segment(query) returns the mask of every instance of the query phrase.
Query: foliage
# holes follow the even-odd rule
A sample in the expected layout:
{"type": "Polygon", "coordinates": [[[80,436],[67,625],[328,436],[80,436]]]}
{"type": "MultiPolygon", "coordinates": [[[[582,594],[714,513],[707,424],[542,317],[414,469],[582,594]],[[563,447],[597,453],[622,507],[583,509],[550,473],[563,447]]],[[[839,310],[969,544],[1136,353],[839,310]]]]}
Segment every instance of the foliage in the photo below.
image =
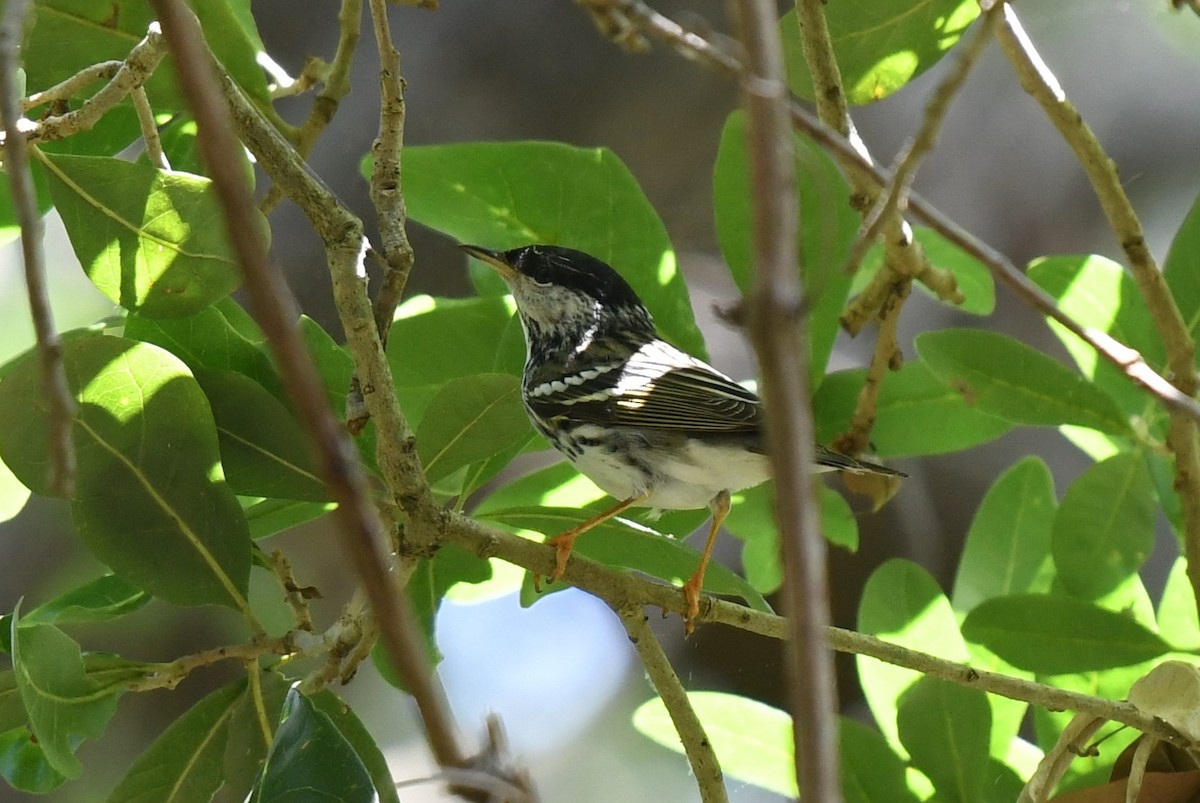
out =
{"type": "MultiPolygon", "coordinates": [[[[122,695],[177,682],[206,663],[146,664],[81,649],[71,631],[83,623],[121,621],[154,598],[180,605],[230,607],[254,638],[263,639],[251,576],[275,577],[270,538],[333,509],[296,412],[257,326],[230,297],[241,277],[221,225],[219,202],[183,127],[189,120],[171,69],[160,66],[146,86],[155,111],[174,117],[162,135],[173,171],[116,156],[142,137],[128,100],[79,137],[37,146],[32,165],[42,208],[57,207],[86,275],[122,310],[116,324],[67,334],[61,351],[75,408],[70,426],[79,462],[68,508],[82,548],[107,568],[106,573],[0,618],[11,668],[0,672],[0,774],[16,789],[44,794],[87,771],[75,754],[83,740],[100,738],[122,695]]],[[[913,458],[963,451],[1023,426],[1060,430],[1095,461],[1058,494],[1041,459],[1029,456],[998,472],[974,519],[949,594],[920,566],[895,559],[878,568],[861,593],[858,630],[940,657],[1117,700],[1154,662],[1200,647],[1195,601],[1181,558],[1155,612],[1140,578],[1160,509],[1182,534],[1181,500],[1171,479],[1167,413],[1120,371],[1057,323],[1051,326],[1075,364],[1069,366],[1012,337],[975,327],[923,331],[908,362],[883,377],[870,438],[880,458],[913,458]]],[[[477,294],[467,298],[410,297],[392,319],[386,354],[424,471],[439,501],[487,525],[541,540],[605,507],[601,492],[560,463],[497,487],[492,482],[517,456],[540,448],[519,399],[523,339],[510,302],[490,272],[470,266],[477,294]]],[[[456,239],[502,249],[534,241],[574,246],[613,263],[640,293],[666,338],[702,357],[704,347],[666,230],[627,167],[609,150],[546,142],[473,142],[404,148],[402,185],[411,219],[456,239]]],[[[287,640],[249,656],[249,672],[203,699],[158,737],[109,796],[112,801],[207,800],[221,788],[227,799],[273,801],[321,794],[341,800],[398,800],[382,752],[351,710],[314,678],[314,654],[287,640]]],[[[1053,746],[1066,717],[860,656],[856,667],[875,726],[842,721],[843,783],[847,801],[1010,801],[1032,770],[1027,757],[1053,746]]],[[[826,371],[842,312],[886,265],[878,246],[855,278],[840,272],[861,222],[848,203],[852,187],[825,149],[796,134],[796,177],[817,436],[825,444],[846,431],[868,378],[863,370],[826,371]]],[[[845,16],[863,4],[828,4],[829,24],[853,104],[895,92],[944,56],[978,13],[975,2],[876,3],[879,19],[845,16]]],[[[1098,255],[1048,255],[1032,262],[1028,274],[1075,320],[1137,349],[1156,371],[1166,368],[1165,346],[1137,285],[1123,266],[1098,255]]],[[[40,0],[23,59],[28,91],[44,90],[96,61],[125,58],[151,19],[144,2],[121,0],[96,19],[90,3],[40,0]]],[[[12,518],[31,493],[50,496],[50,415],[33,351],[0,368],[0,513],[12,518]]],[[[796,795],[788,715],[742,697],[694,690],[691,700],[729,774],[785,795],[796,795]]],[[[611,520],[578,544],[576,553],[609,566],[676,583],[695,566],[695,550],[678,540],[704,522],[705,511],[684,511],[654,521],[639,512],[611,520]]],[[[765,612],[782,576],[769,487],[738,494],[727,528],[742,541],[742,573],[713,566],[705,588],[765,612]]],[[[715,228],[733,280],[744,293],[753,282],[746,119],[735,110],[726,122],[713,172],[715,228]]],[[[439,603],[469,584],[538,601],[529,577],[492,571],[485,559],[445,546],[416,564],[408,590],[432,645],[439,603]]],[[[219,62],[261,108],[271,103],[248,0],[197,0],[193,4],[219,62]]],[[[917,229],[917,243],[958,282],[964,312],[987,317],[996,301],[988,267],[931,229],[917,229]]],[[[1176,234],[1164,276],[1191,332],[1200,318],[1195,259],[1200,239],[1200,203],[1176,234]]],[[[309,319],[300,328],[333,408],[341,411],[354,369],[353,355],[309,319]]],[[[843,498],[826,489],[821,497],[824,533],[837,548],[857,549],[857,521],[843,498]]],[[[639,709],[632,724],[658,743],[680,747],[666,710],[655,698],[639,709]]],[[[812,97],[791,11],[782,21],[793,92],[812,97]]],[[[1076,766],[1065,785],[1085,783],[1112,764],[1114,750],[1076,766]]],[[[376,467],[376,434],[369,428],[356,439],[365,466],[376,467]]],[[[13,208],[3,205],[0,228],[15,227],[13,208]]]]}

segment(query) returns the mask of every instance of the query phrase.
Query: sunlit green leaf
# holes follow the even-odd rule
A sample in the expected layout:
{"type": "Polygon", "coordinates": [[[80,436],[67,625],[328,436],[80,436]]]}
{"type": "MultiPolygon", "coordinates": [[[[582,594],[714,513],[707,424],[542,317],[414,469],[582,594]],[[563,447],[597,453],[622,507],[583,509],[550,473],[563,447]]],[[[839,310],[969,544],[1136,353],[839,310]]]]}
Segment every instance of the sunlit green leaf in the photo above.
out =
{"type": "Polygon", "coordinates": [[[257,540],[275,534],[320,517],[336,508],[335,503],[322,503],[304,502],[286,499],[262,499],[252,498],[243,501],[243,510],[252,538],[257,540]]]}
{"type": "MultiPolygon", "coordinates": [[[[190,316],[232,292],[242,280],[236,259],[226,236],[219,202],[208,178],[166,171],[113,158],[47,154],[42,161],[50,177],[51,192],[75,251],[91,281],[110,299],[149,318],[190,316]]],[[[265,217],[245,222],[266,229],[265,217]]]]}
{"type": "MultiPolygon", "coordinates": [[[[853,104],[866,104],[888,96],[937,63],[959,39],[979,13],[978,4],[969,0],[875,0],[870,3],[831,3],[823,6],[832,46],[848,100],[853,104]]],[[[814,97],[814,87],[803,55],[796,11],[786,13],[780,23],[787,63],[789,88],[796,94],[811,101],[814,97]]]]}
{"type": "MultiPolygon", "coordinates": [[[[934,579],[921,567],[908,561],[893,559],[883,564],[872,574],[863,591],[858,614],[858,629],[862,632],[907,647],[954,661],[967,661],[968,655],[953,609],[934,579]]],[[[898,737],[896,721],[898,701],[903,693],[922,676],[916,672],[860,656],[857,660],[859,679],[869,706],[881,731],[895,750],[902,753],[904,749],[898,737]]]]}
{"type": "Polygon", "coordinates": [[[990,710],[985,692],[956,685],[940,679],[924,677],[904,692],[899,701],[897,724],[900,739],[911,757],[912,765],[929,777],[938,793],[938,800],[959,803],[974,803],[981,798],[989,754],[990,710]]]}
{"type": "Polygon", "coordinates": [[[562,245],[582,250],[614,266],[628,281],[653,314],[662,335],[692,354],[703,356],[703,344],[665,228],[625,165],[605,148],[577,148],[554,142],[482,142],[405,148],[402,174],[409,217],[466,243],[504,249],[530,244],[562,245]]]}
{"type": "Polygon", "coordinates": [[[1132,665],[1164,654],[1172,649],[1160,636],[1124,615],[1100,608],[1091,603],[1063,595],[1039,594],[1022,594],[991,599],[981,603],[970,612],[963,624],[962,632],[967,639],[984,645],[1014,666],[1044,674],[1076,673],[1132,665]]]}
{"type": "Polygon", "coordinates": [[[1129,433],[1128,423],[1111,397],[1053,359],[1003,334],[975,329],[947,329],[923,334],[916,338],[917,351],[938,378],[978,410],[1018,424],[1051,426],[1074,424],[1117,434],[1129,433]]]}
{"type": "Polygon", "coordinates": [[[1192,650],[1200,649],[1200,620],[1198,622],[1196,597],[1187,574],[1187,559],[1180,555],[1176,560],[1168,576],[1157,613],[1157,625],[1161,636],[1181,649],[1192,650]]]}
{"type": "MultiPolygon", "coordinates": [[[[186,605],[218,603],[244,608],[250,565],[249,532],[237,501],[222,477],[216,434],[207,400],[184,364],[171,354],[151,345],[105,335],[67,340],[62,347],[68,383],[78,405],[72,428],[78,463],[71,512],[84,545],[125,580],[167,600],[186,605]]],[[[0,428],[0,453],[23,483],[41,493],[47,493],[49,422],[37,361],[27,358],[0,382],[0,414],[22,426],[0,428]]]]}

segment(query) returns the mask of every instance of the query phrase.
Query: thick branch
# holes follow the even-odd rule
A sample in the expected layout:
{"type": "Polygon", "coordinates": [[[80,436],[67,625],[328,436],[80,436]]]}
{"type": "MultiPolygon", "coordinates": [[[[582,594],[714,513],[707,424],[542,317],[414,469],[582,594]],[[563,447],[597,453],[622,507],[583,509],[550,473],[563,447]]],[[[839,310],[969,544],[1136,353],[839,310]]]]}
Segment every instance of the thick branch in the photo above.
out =
{"type": "Polygon", "coordinates": [[[676,729],[698,785],[701,799],[705,803],[723,803],[728,800],[720,764],[706,733],[687,696],[686,692],[655,635],[648,625],[641,605],[614,609],[618,615],[676,729]]]}
{"type": "Polygon", "coordinates": [[[54,323],[46,281],[42,218],[38,209],[25,134],[20,131],[21,114],[18,53],[29,7],[28,0],[7,0],[0,23],[0,115],[3,119],[4,135],[4,171],[8,175],[10,192],[20,229],[25,279],[41,368],[42,394],[48,405],[50,469],[49,484],[54,493],[67,498],[73,493],[76,457],[72,435],[75,400],[69,387],[62,359],[62,344],[54,323]]]}
{"type": "Polygon", "coordinates": [[[832,655],[822,640],[830,621],[825,539],[821,535],[811,464],[815,448],[807,382],[808,362],[803,337],[802,299],[796,246],[798,211],[794,183],[794,154],[782,49],[774,4],[768,0],[742,0],[735,6],[747,63],[742,85],[747,124],[747,138],[754,231],[755,284],[749,300],[750,330],[762,369],[768,451],[775,480],[775,513],[783,555],[785,601],[789,634],[787,674],[795,740],[796,777],[800,787],[810,799],[835,803],[841,800],[838,748],[837,701],[832,655]]]}
{"type": "MultiPolygon", "coordinates": [[[[354,449],[329,408],[322,385],[298,332],[298,312],[280,273],[270,262],[258,228],[244,224],[256,214],[253,198],[238,165],[237,153],[240,146],[234,137],[228,111],[214,76],[214,65],[195,17],[180,0],[154,0],[154,5],[179,65],[179,79],[198,124],[198,139],[225,214],[227,230],[243,268],[251,303],[283,376],[286,387],[316,447],[322,476],[338,504],[339,533],[366,589],[389,656],[419,706],[431,748],[440,765],[461,766],[466,763],[443,692],[426,665],[421,635],[403,592],[390,571],[389,538],[369,497],[365,476],[354,449]]],[[[361,229],[348,228],[351,248],[330,249],[330,261],[336,275],[355,274],[361,266],[361,229]]]]}

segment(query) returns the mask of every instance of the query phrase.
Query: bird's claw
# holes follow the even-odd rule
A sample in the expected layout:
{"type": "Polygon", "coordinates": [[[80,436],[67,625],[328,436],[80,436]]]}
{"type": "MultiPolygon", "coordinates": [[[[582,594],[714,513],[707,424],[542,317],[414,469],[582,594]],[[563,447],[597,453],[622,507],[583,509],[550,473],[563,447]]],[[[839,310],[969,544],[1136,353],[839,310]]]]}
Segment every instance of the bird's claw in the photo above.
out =
{"type": "Polygon", "coordinates": [[[682,587],[683,594],[687,608],[685,619],[685,635],[691,635],[695,628],[695,624],[699,614],[699,606],[702,582],[697,582],[695,576],[686,582],[682,587]]]}

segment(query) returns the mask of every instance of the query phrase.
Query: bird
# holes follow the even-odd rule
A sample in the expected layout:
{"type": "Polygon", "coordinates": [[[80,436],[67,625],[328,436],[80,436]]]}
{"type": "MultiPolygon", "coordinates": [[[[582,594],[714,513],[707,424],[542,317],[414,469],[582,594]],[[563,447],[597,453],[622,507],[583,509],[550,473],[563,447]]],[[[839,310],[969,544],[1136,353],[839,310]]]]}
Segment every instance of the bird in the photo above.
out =
{"type": "MultiPolygon", "coordinates": [[[[629,283],[610,265],[588,253],[556,245],[531,244],[502,251],[461,243],[461,250],[496,271],[510,290],[523,328],[527,348],[521,387],[522,402],[536,431],[617,503],[545,542],[557,550],[551,582],[563,576],[577,537],[635,506],[663,510],[709,509],[713,516],[696,571],[682,586],[686,607],[685,629],[691,634],[698,614],[703,580],[719,530],[731,510],[731,494],[762,484],[771,476],[763,432],[763,406],[757,395],[706,363],[660,338],[652,317],[629,283]]],[[[815,470],[904,477],[905,473],[815,446],[815,470]]]]}

